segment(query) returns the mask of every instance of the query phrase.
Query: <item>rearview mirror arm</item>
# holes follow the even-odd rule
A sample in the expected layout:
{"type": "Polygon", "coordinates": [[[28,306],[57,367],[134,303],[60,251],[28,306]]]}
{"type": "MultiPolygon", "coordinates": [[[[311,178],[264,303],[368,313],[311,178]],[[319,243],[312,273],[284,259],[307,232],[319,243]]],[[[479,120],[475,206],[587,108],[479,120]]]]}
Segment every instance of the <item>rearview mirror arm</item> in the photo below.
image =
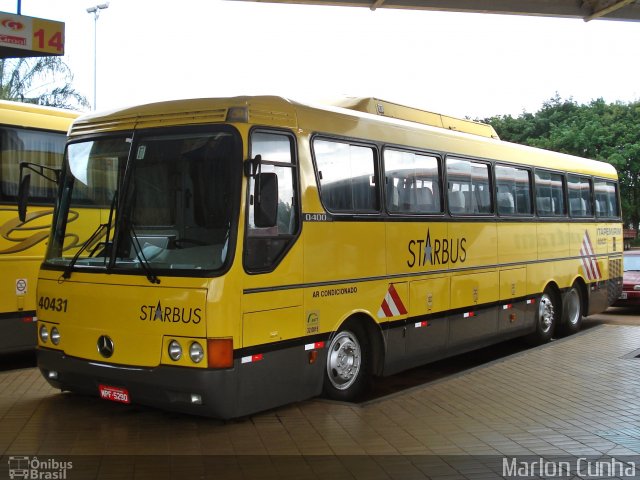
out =
{"type": "Polygon", "coordinates": [[[61,172],[61,169],[48,167],[39,164],[27,162],[20,162],[20,179],[22,179],[24,170],[26,169],[30,170],[44,178],[54,183],[59,184],[61,172]]]}

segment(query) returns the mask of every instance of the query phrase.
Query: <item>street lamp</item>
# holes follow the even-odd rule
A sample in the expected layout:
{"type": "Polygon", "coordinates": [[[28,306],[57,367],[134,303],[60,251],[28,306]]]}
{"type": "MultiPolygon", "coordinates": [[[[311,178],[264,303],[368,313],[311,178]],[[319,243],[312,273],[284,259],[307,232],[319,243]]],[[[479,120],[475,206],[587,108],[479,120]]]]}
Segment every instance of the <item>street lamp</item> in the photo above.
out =
{"type": "Polygon", "coordinates": [[[93,109],[96,110],[97,98],[96,78],[97,76],[97,21],[100,14],[100,10],[108,9],[109,5],[109,1],[86,9],[87,13],[94,14],[94,79],[94,102],[93,109]]]}

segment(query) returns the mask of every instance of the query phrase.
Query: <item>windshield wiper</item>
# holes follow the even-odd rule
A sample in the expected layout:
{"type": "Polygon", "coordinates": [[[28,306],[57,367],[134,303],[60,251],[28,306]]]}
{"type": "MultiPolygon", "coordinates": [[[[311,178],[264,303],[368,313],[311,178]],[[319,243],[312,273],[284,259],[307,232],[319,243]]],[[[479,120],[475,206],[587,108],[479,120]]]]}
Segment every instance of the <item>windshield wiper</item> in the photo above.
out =
{"type": "MultiPolygon", "coordinates": [[[[90,237],[81,247],[72,258],[68,265],[66,266],[61,278],[65,280],[70,278],[72,270],[81,254],[99,238],[104,230],[107,230],[105,245],[104,249],[105,253],[105,261],[108,251],[109,237],[114,213],[117,203],[118,191],[115,190],[112,197],[108,221],[108,223],[100,224],[90,237]]],[[[92,257],[102,242],[98,242],[95,248],[89,253],[92,257]]]]}
{"type": "Polygon", "coordinates": [[[144,253],[142,246],[141,246],[133,225],[130,224],[129,232],[132,242],[133,248],[140,263],[144,271],[149,282],[153,284],[161,284],[160,280],[154,272],[149,262],[144,253]]]}
{"type": "Polygon", "coordinates": [[[78,250],[69,263],[65,268],[61,278],[66,280],[70,278],[73,268],[80,256],[88,247],[88,246],[93,244],[95,240],[99,238],[104,230],[107,229],[108,225],[107,223],[103,224],[100,224],[97,228],[89,238],[78,250]]]}
{"type": "Polygon", "coordinates": [[[104,242],[98,242],[88,255],[92,257],[95,255],[99,248],[103,247],[101,253],[99,256],[105,257],[105,263],[107,258],[111,256],[111,252],[110,247],[112,246],[112,242],[110,242],[111,230],[113,223],[113,218],[114,214],[117,204],[118,194],[117,189],[113,194],[110,208],[109,215],[107,223],[107,230],[104,242]]]}

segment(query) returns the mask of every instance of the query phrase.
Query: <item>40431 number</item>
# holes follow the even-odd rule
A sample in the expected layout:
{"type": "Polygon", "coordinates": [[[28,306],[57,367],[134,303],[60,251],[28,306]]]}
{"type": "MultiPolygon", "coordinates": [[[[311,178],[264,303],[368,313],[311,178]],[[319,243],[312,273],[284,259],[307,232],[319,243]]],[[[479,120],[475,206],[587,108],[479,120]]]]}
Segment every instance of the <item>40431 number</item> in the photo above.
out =
{"type": "Polygon", "coordinates": [[[38,301],[38,305],[40,309],[58,312],[66,312],[67,310],[68,303],[67,299],[52,297],[47,297],[41,296],[38,301]]]}

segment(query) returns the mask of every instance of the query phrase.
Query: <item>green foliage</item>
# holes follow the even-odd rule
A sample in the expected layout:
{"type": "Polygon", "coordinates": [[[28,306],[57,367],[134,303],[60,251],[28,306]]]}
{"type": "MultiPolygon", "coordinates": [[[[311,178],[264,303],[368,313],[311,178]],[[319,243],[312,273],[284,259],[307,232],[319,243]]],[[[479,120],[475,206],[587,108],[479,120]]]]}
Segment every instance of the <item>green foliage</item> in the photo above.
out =
{"type": "Polygon", "coordinates": [[[638,227],[640,219],[640,102],[607,104],[603,99],[592,100],[588,105],[580,105],[572,99],[563,100],[557,95],[543,104],[542,108],[534,114],[524,112],[516,118],[509,115],[491,117],[481,121],[491,124],[503,140],[599,160],[612,164],[618,171],[620,179],[623,214],[625,224],[638,227]]]}
{"type": "Polygon", "coordinates": [[[0,59],[0,99],[71,109],[88,108],[89,104],[86,98],[77,92],[72,86],[73,76],[69,68],[60,57],[42,57],[30,58],[18,58],[0,59]]]}

